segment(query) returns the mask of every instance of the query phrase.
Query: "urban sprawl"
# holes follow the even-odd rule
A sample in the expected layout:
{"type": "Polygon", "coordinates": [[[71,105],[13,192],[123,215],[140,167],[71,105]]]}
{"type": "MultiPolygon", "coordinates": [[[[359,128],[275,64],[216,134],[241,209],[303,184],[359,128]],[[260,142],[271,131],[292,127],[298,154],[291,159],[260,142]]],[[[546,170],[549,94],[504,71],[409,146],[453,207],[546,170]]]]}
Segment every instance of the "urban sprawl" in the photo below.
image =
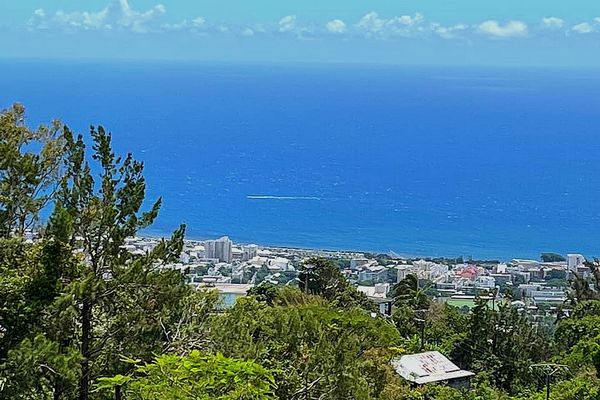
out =
{"type": "MultiPolygon", "coordinates": [[[[567,298],[566,292],[570,278],[577,274],[585,279],[592,273],[581,254],[553,255],[552,260],[541,261],[525,259],[514,259],[509,262],[486,261],[440,258],[404,258],[394,254],[374,254],[358,252],[297,249],[235,244],[227,236],[216,240],[186,240],[179,263],[167,266],[183,271],[190,284],[200,289],[217,289],[220,293],[225,307],[232,306],[238,297],[245,296],[252,287],[266,283],[281,285],[297,285],[300,268],[311,257],[324,257],[336,260],[344,276],[362,292],[378,304],[381,314],[391,314],[392,287],[410,274],[415,275],[425,291],[437,301],[444,302],[462,308],[472,308],[477,297],[483,297],[498,303],[506,301],[528,313],[535,321],[554,317],[567,298]]],[[[158,244],[159,238],[136,237],[126,240],[126,249],[133,253],[144,254],[158,244]]]]}

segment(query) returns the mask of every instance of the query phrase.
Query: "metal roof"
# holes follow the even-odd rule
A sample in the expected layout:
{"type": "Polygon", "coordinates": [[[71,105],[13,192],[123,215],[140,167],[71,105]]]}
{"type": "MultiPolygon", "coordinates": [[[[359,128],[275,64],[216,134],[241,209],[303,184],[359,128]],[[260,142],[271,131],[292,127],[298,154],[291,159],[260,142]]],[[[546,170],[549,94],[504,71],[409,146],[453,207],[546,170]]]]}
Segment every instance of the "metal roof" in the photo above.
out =
{"type": "Polygon", "coordinates": [[[468,371],[462,370],[440,353],[436,351],[431,351],[410,355],[406,355],[392,360],[392,365],[398,374],[409,381],[420,384],[449,380],[472,376],[475,374],[468,371]]]}

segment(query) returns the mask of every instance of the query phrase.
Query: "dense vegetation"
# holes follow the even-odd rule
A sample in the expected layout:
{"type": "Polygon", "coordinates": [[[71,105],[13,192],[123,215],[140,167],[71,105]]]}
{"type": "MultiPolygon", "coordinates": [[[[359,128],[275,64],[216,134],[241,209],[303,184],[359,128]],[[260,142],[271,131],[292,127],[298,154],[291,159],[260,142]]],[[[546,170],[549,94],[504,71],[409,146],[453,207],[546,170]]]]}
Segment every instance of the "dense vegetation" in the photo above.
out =
{"type": "Polygon", "coordinates": [[[227,311],[220,311],[218,294],[210,291],[193,291],[179,272],[162,267],[180,257],[185,228],[179,228],[151,252],[138,256],[124,250],[125,239],[151,224],[160,210],[160,199],[141,212],[146,203],[143,165],[128,155],[122,158],[111,151],[111,135],[101,127],[90,128],[91,152],[85,145],[83,135],[76,136],[58,121],[34,130],[26,126],[23,106],[16,105],[0,115],[0,399],[382,399],[543,399],[543,376],[532,365],[544,362],[565,364],[564,373],[554,375],[552,399],[600,400],[600,275],[595,268],[595,285],[577,278],[569,295],[570,314],[563,313],[550,328],[536,324],[507,302],[492,308],[482,299],[470,313],[433,301],[412,275],[395,287],[393,318],[378,317],[375,306],[344,279],[335,261],[314,259],[305,263],[296,288],[261,284],[227,311]],[[438,385],[414,388],[398,376],[389,364],[392,357],[421,350],[440,350],[462,367],[477,372],[470,389],[462,391],[438,385]],[[26,240],[31,228],[41,235],[35,240],[26,240]],[[45,212],[50,216],[43,221],[40,214],[45,212]]]}

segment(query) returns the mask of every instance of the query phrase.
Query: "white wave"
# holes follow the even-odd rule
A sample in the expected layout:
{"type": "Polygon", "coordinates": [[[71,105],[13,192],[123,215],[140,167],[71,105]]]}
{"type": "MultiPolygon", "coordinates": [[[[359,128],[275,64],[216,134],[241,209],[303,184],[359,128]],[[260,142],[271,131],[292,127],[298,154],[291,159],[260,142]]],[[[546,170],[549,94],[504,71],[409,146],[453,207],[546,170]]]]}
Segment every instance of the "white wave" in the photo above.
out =
{"type": "Polygon", "coordinates": [[[317,201],[322,199],[320,197],[310,196],[284,196],[262,195],[249,195],[248,194],[247,199],[254,200],[317,200],[317,201]]]}

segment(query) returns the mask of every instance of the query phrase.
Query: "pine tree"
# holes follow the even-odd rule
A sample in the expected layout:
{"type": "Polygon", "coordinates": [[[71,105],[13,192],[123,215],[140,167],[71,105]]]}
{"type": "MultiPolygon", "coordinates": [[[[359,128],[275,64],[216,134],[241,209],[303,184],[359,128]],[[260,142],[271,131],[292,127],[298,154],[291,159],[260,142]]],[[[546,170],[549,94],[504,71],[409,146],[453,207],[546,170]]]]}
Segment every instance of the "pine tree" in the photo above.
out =
{"type": "Polygon", "coordinates": [[[39,221],[39,212],[51,201],[54,191],[57,187],[59,171],[63,154],[62,137],[62,126],[57,120],[47,126],[43,125],[34,131],[25,125],[25,109],[21,104],[16,104],[0,114],[0,237],[8,238],[12,235],[23,236],[26,230],[33,227],[35,223],[39,221]]]}
{"type": "Polygon", "coordinates": [[[99,164],[99,183],[94,180],[91,167],[86,157],[86,148],[81,135],[74,137],[69,129],[65,129],[66,156],[65,171],[52,222],[48,230],[58,240],[65,240],[80,257],[81,265],[78,276],[66,287],[68,295],[78,311],[76,326],[81,358],[78,396],[79,400],[86,400],[90,397],[91,383],[98,374],[113,372],[125,340],[143,342],[134,351],[146,346],[152,347],[150,351],[162,350],[156,345],[165,339],[161,329],[160,313],[168,312],[165,303],[176,302],[189,291],[180,272],[160,268],[165,264],[177,260],[182,250],[184,230],[183,226],[174,232],[170,240],[163,240],[156,248],[144,255],[133,255],[124,248],[125,240],[151,224],[157,216],[161,203],[159,198],[146,213],[140,211],[145,198],[145,182],[142,163],[134,160],[131,154],[122,159],[114,154],[111,147],[111,135],[101,127],[91,127],[91,136],[94,142],[92,159],[99,164]],[[102,360],[103,367],[92,368],[92,362],[102,360]]]}

